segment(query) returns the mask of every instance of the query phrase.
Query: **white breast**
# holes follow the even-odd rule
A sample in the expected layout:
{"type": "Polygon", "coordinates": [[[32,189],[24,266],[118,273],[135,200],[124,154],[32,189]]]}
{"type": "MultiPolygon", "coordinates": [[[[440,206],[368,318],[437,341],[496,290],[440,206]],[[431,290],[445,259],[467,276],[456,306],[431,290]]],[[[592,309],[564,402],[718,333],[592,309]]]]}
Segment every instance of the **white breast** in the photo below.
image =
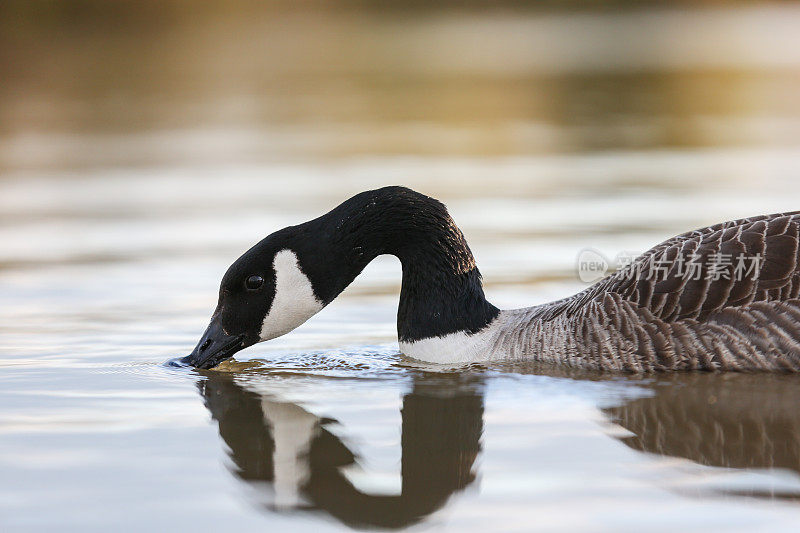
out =
{"type": "Polygon", "coordinates": [[[433,337],[411,342],[400,342],[400,351],[407,356],[420,361],[443,364],[448,363],[466,363],[484,361],[503,358],[507,356],[500,342],[503,331],[503,326],[506,320],[505,312],[501,312],[495,320],[483,329],[473,334],[469,334],[465,332],[456,332],[439,337],[433,337]]]}

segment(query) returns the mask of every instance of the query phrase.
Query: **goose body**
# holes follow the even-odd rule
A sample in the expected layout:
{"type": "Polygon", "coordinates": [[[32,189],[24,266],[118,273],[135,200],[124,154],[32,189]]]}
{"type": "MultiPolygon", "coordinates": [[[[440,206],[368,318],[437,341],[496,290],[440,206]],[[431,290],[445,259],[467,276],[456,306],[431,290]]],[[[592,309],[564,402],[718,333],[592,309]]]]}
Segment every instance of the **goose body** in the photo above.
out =
{"type": "Polygon", "coordinates": [[[479,271],[465,239],[441,202],[404,187],[388,187],[358,194],[317,219],[273,233],[240,257],[222,278],[219,302],[207,331],[185,363],[208,369],[243,348],[293,330],[329,303],[378,255],[391,254],[401,259],[403,275],[397,322],[401,352],[418,360],[441,363],[464,363],[506,359],[537,361],[588,369],[631,372],[702,370],[737,371],[800,371],[800,280],[798,246],[800,235],[800,212],[760,216],[723,223],[675,236],[641,255],[633,263],[569,298],[530,308],[500,311],[485,299],[479,271]]]}

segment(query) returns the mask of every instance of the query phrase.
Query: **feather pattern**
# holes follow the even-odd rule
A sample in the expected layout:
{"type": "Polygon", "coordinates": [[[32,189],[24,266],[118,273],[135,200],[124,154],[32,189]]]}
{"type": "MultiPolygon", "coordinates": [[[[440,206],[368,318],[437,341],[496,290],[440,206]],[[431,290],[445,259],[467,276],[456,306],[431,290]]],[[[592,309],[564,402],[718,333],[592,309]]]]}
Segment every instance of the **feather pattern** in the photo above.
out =
{"type": "Polygon", "coordinates": [[[502,312],[492,327],[491,352],[515,359],[529,359],[578,367],[617,371],[644,372],[687,370],[770,371],[800,371],[800,258],[798,244],[800,237],[800,211],[737,220],[686,233],[665,241],[640,256],[631,264],[572,297],[535,307],[502,312]]]}

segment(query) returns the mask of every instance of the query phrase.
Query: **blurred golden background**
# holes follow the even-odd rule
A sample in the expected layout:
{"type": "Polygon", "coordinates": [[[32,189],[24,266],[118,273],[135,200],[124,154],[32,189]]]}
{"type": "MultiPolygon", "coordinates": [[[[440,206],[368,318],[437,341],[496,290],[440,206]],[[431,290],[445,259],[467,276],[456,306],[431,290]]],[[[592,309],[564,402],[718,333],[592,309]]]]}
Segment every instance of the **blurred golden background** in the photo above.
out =
{"type": "Polygon", "coordinates": [[[0,167],[5,170],[190,161],[237,162],[381,154],[496,156],[662,148],[681,149],[715,146],[795,146],[800,135],[800,31],[800,5],[793,2],[515,2],[447,1],[443,2],[287,1],[7,1],[0,6],[0,167]]]}

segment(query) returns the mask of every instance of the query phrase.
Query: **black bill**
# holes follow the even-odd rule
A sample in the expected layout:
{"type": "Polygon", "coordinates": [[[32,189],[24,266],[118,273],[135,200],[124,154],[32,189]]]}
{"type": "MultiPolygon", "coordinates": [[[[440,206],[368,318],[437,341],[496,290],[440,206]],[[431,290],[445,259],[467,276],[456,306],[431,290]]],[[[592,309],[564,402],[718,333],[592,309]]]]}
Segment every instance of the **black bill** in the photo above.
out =
{"type": "Polygon", "coordinates": [[[218,318],[214,317],[210,324],[191,354],[179,360],[181,364],[201,369],[209,369],[230,358],[237,352],[252,344],[245,341],[245,335],[229,335],[223,329],[218,318]]]}

